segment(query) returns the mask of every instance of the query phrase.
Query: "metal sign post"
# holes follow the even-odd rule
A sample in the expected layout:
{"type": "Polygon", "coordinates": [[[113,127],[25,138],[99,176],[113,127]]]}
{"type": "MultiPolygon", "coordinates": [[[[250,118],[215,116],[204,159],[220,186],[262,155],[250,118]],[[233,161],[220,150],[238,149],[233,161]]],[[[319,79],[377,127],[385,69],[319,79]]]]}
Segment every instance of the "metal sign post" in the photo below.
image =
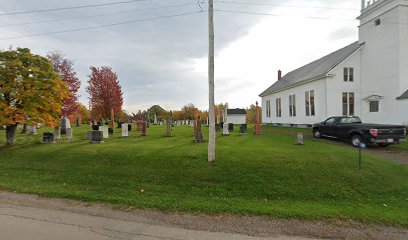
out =
{"type": "Polygon", "coordinates": [[[359,170],[361,170],[362,160],[362,149],[365,149],[366,148],[366,144],[364,143],[360,143],[359,148],[359,164],[358,164],[359,166],[359,170]]]}

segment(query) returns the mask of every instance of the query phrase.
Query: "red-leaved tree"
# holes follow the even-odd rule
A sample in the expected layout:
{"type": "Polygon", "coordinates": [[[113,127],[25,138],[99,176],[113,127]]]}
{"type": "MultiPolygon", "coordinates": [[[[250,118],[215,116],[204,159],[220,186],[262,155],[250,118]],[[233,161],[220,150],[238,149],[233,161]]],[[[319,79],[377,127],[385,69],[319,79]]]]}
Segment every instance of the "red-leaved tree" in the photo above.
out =
{"type": "Polygon", "coordinates": [[[99,68],[95,67],[90,67],[92,73],[87,77],[89,77],[87,91],[90,95],[90,99],[92,110],[91,115],[92,113],[93,118],[105,118],[109,117],[111,113],[111,109],[113,109],[116,116],[122,112],[123,98],[123,93],[121,87],[119,83],[118,76],[110,67],[104,66],[99,68]]]}
{"type": "Polygon", "coordinates": [[[71,96],[63,101],[62,114],[64,116],[70,116],[78,111],[78,97],[79,99],[78,91],[80,87],[81,83],[79,79],[76,75],[76,73],[73,68],[73,62],[65,57],[60,53],[55,51],[47,55],[47,57],[52,63],[54,69],[59,75],[62,80],[67,83],[71,96]]]}

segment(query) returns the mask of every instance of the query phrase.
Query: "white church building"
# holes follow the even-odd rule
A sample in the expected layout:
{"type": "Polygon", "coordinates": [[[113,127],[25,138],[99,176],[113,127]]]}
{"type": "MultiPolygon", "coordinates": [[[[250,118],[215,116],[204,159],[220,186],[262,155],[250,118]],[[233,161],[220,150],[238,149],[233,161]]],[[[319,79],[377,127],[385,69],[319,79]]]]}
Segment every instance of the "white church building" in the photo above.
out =
{"type": "Polygon", "coordinates": [[[322,121],[332,116],[351,115],[359,116],[364,122],[371,123],[398,124],[408,125],[408,0],[362,0],[359,31],[359,40],[322,58],[290,72],[282,77],[280,70],[276,82],[259,95],[262,99],[262,120],[264,124],[304,127],[322,121]]]}

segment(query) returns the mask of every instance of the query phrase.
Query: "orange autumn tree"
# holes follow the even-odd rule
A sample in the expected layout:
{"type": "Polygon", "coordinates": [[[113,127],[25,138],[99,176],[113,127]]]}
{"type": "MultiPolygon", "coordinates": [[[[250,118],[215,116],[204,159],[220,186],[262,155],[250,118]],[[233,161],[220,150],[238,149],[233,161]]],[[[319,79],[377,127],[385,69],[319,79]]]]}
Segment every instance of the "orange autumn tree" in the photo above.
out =
{"type": "Polygon", "coordinates": [[[6,126],[6,142],[8,146],[16,142],[16,132],[18,124],[34,124],[43,123],[50,126],[54,126],[58,125],[64,100],[70,96],[67,84],[62,81],[54,70],[49,60],[41,56],[32,54],[28,48],[20,48],[13,50],[0,52],[0,125],[6,126]]]}
{"type": "Polygon", "coordinates": [[[112,68],[104,66],[100,68],[94,67],[90,67],[91,71],[88,82],[89,85],[86,89],[90,96],[90,100],[92,108],[91,114],[93,119],[108,119],[111,115],[111,111],[113,108],[114,115],[118,116],[122,112],[123,98],[123,93],[118,79],[118,75],[112,71],[112,68]]]}

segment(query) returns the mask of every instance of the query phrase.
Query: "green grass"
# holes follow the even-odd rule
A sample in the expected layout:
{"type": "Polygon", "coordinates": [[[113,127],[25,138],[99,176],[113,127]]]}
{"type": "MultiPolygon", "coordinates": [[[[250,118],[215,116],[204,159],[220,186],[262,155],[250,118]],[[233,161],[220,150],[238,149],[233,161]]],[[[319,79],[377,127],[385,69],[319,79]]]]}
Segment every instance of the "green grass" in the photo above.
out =
{"type": "Polygon", "coordinates": [[[401,143],[402,144],[392,145],[393,147],[408,151],[408,140],[406,137],[406,141],[401,143]]]}
{"type": "MultiPolygon", "coordinates": [[[[192,139],[193,130],[189,127],[175,127],[173,133],[174,137],[163,137],[165,126],[153,126],[149,129],[147,137],[142,138],[139,133],[131,132],[130,137],[126,139],[120,137],[118,132],[103,144],[93,145],[82,139],[89,127],[85,126],[79,128],[74,128],[76,140],[71,142],[61,141],[56,144],[47,145],[38,143],[42,135],[31,136],[19,135],[17,140],[21,143],[11,147],[0,147],[0,189],[25,193],[34,193],[48,197],[59,197],[116,204],[120,206],[168,211],[199,212],[211,214],[228,213],[302,219],[350,219],[371,223],[381,223],[408,226],[408,171],[407,167],[363,153],[363,168],[358,170],[358,151],[347,147],[324,143],[310,139],[305,139],[305,146],[294,145],[296,132],[280,128],[264,127],[262,136],[253,136],[251,128],[247,136],[239,136],[237,128],[229,137],[217,136],[217,159],[210,167],[207,161],[207,144],[193,144],[192,139]]],[[[0,145],[4,144],[4,133],[1,132],[0,145]]],[[[207,131],[204,135],[208,140],[207,131]]]]}

